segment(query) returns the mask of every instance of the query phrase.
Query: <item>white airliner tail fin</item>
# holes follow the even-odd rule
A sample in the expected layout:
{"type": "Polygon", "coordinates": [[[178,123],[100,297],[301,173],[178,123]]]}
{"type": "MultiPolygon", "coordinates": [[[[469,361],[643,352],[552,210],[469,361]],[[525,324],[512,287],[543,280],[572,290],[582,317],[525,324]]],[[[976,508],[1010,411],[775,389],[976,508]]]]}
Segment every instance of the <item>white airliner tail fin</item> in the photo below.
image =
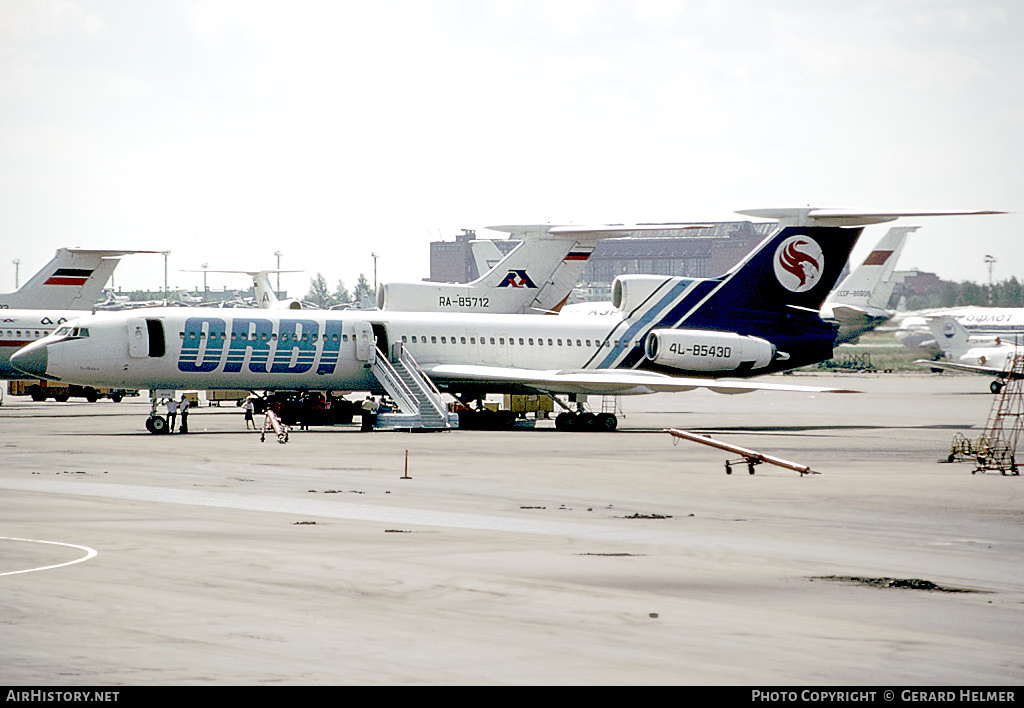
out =
{"type": "Polygon", "coordinates": [[[636,225],[562,226],[541,225],[493,226],[488,229],[509,233],[511,238],[521,239],[521,243],[476,280],[465,284],[425,282],[415,283],[386,283],[378,287],[378,306],[381,310],[474,312],[498,314],[530,314],[557,313],[568,299],[573,288],[580,279],[590,256],[601,239],[644,233],[675,231],[683,229],[703,228],[707,225],[669,224],[640,224],[636,225]]]}
{"type": "Polygon", "coordinates": [[[963,356],[970,349],[969,332],[951,316],[945,315],[941,316],[928,318],[928,324],[933,336],[947,358],[956,360],[963,356]]]}
{"type": "Polygon", "coordinates": [[[886,309],[895,284],[892,280],[892,275],[906,241],[906,236],[920,228],[916,226],[891,227],[861,264],[843,279],[825,302],[864,308],[882,310],[886,309]]]}
{"type": "Polygon", "coordinates": [[[255,271],[237,270],[222,270],[188,271],[187,272],[223,273],[228,274],[244,274],[252,277],[256,301],[260,309],[303,309],[300,300],[290,298],[282,300],[278,298],[276,292],[270,284],[269,275],[273,273],[293,273],[302,271],[268,269],[255,271]]]}
{"type": "Polygon", "coordinates": [[[16,309],[90,310],[95,302],[103,297],[103,290],[120,260],[120,256],[149,251],[100,250],[59,248],[56,252],[54,258],[15,292],[0,295],[0,307],[16,309]]]}

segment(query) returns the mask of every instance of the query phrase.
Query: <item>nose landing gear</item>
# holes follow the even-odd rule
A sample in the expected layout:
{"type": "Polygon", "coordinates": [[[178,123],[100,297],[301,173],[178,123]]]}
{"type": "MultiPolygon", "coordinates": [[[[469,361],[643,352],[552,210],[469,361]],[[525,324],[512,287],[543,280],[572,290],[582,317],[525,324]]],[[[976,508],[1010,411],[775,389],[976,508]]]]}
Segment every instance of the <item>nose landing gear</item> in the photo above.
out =
{"type": "Polygon", "coordinates": [[[164,434],[169,432],[168,422],[166,418],[153,414],[147,420],[145,425],[149,432],[155,434],[164,434]]]}

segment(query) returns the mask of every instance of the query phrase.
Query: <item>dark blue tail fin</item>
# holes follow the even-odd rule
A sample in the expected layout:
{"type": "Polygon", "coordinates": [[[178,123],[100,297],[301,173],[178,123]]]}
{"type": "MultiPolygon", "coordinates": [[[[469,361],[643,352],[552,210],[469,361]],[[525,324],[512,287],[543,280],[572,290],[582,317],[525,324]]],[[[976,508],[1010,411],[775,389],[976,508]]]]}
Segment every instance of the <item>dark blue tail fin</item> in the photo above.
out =
{"type": "MultiPolygon", "coordinates": [[[[767,238],[742,261],[722,276],[702,280],[670,279],[643,304],[631,313],[629,332],[642,337],[653,328],[679,328],[724,331],[762,338],[775,345],[779,353],[777,362],[766,371],[786,369],[831,358],[836,326],[822,321],[818,311],[838,279],[861,232],[862,227],[786,226],[767,238]]],[[[642,352],[629,352],[620,365],[635,366],[642,363],[642,352]]]]}
{"type": "Polygon", "coordinates": [[[740,263],[719,279],[723,283],[716,296],[726,298],[738,305],[743,303],[781,307],[791,306],[819,310],[828,295],[837,283],[862,228],[811,226],[793,226],[784,228],[764,241],[740,263]]]}

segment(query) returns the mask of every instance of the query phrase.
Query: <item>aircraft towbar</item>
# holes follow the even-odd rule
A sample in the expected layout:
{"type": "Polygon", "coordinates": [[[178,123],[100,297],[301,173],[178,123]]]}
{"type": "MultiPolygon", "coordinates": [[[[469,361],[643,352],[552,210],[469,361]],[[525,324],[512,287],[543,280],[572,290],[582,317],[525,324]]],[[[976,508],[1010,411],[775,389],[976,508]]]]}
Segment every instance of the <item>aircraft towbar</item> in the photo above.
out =
{"type": "Polygon", "coordinates": [[[727,474],[731,474],[731,463],[737,463],[746,462],[750,474],[754,474],[754,467],[758,464],[767,463],[799,472],[801,477],[806,474],[821,474],[804,465],[721,441],[705,436],[677,429],[666,429],[674,437],[692,441],[729,452],[740,455],[741,459],[730,462],[726,461],[725,465],[727,474]]]}

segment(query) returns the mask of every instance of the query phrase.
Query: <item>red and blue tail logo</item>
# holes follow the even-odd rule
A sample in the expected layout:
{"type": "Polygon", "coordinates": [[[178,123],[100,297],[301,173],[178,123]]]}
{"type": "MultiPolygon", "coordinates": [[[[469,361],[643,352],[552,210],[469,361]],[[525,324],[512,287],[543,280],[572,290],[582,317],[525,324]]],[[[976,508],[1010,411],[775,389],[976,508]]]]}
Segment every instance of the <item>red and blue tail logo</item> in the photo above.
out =
{"type": "Polygon", "coordinates": [[[527,274],[525,270],[510,270],[507,275],[497,287],[529,288],[536,289],[537,287],[527,274]]]}
{"type": "Polygon", "coordinates": [[[792,292],[797,293],[808,291],[818,283],[824,271],[824,258],[821,247],[812,239],[804,235],[789,237],[779,245],[775,253],[774,268],[776,276],[783,287],[792,292]]]}

